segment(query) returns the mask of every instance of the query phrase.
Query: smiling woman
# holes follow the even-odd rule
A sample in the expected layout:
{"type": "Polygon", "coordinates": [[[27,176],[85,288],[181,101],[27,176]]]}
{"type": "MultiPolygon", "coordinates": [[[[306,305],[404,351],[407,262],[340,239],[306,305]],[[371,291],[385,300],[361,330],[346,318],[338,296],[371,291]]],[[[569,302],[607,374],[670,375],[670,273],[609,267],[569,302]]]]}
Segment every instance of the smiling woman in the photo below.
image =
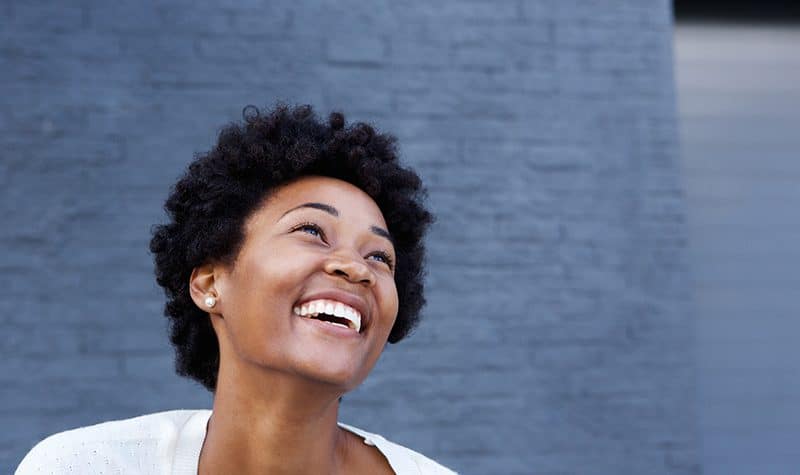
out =
{"type": "Polygon", "coordinates": [[[333,112],[326,123],[317,119],[310,106],[292,107],[280,105],[265,115],[249,105],[244,122],[227,125],[213,150],[197,157],[171,191],[165,206],[171,221],[155,228],[150,248],[155,257],[157,282],[165,289],[171,341],[176,349],[176,371],[200,382],[214,395],[213,410],[169,411],[67,431],[49,437],[30,450],[16,472],[20,475],[39,473],[306,474],[445,474],[453,472],[417,453],[376,435],[338,422],[339,398],[359,385],[374,367],[387,342],[400,342],[416,324],[423,299],[424,235],[433,218],[423,205],[424,189],[416,173],[399,165],[393,137],[360,122],[346,128],[343,114],[333,112]]]}

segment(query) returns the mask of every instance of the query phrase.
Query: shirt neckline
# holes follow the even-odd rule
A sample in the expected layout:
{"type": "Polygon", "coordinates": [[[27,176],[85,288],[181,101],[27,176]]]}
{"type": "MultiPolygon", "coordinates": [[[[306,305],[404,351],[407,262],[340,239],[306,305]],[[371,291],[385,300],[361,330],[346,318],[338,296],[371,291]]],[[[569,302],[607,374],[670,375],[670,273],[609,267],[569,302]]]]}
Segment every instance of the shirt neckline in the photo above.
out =
{"type": "MultiPolygon", "coordinates": [[[[206,434],[207,425],[213,411],[206,409],[194,411],[181,428],[176,441],[172,475],[197,475],[199,457],[206,434]]],[[[416,464],[408,457],[399,452],[395,446],[379,435],[370,433],[349,425],[338,422],[338,426],[364,439],[365,444],[375,446],[387,460],[390,466],[397,475],[416,474],[420,473],[416,464]]]]}

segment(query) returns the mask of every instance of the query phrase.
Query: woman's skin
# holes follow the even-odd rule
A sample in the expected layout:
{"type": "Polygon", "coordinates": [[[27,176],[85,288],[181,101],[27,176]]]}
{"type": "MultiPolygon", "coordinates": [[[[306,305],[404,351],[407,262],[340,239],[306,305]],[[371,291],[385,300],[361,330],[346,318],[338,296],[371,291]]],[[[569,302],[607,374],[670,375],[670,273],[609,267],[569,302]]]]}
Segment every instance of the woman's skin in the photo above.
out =
{"type": "Polygon", "coordinates": [[[394,473],[376,447],[365,445],[361,438],[337,426],[339,398],[364,380],[381,355],[399,308],[393,270],[381,253],[388,254],[394,267],[396,256],[392,242],[379,231],[388,228],[379,207],[364,191],[344,181],[328,177],[305,176],[281,188],[245,222],[245,240],[234,265],[209,264],[194,269],[189,285],[194,302],[209,313],[220,347],[220,364],[211,417],[199,461],[199,474],[371,474],[394,473]],[[360,333],[294,314],[293,308],[310,296],[326,290],[338,290],[360,299],[365,309],[360,333]],[[333,208],[328,211],[301,205],[318,202],[333,208]],[[208,296],[216,297],[217,304],[211,309],[204,302],[208,296]]]}

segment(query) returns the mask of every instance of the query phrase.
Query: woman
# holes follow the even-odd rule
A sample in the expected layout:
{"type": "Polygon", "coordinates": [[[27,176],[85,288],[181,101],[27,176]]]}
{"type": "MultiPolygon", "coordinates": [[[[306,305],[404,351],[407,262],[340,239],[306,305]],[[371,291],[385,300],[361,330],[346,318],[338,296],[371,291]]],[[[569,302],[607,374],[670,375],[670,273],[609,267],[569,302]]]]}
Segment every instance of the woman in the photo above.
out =
{"type": "Polygon", "coordinates": [[[361,384],[375,364],[387,342],[399,342],[414,328],[423,303],[424,234],[433,217],[422,205],[424,190],[416,173],[398,164],[394,138],[360,122],[346,128],[343,115],[333,112],[326,124],[319,121],[309,106],[291,108],[280,104],[266,115],[251,106],[245,109],[245,122],[226,126],[211,152],[198,156],[172,190],[165,207],[171,220],[155,228],[150,247],[155,258],[157,282],[165,289],[171,340],[175,348],[177,373],[199,381],[214,394],[213,410],[170,411],[61,432],[37,444],[23,460],[16,474],[55,473],[286,474],[441,474],[454,473],[417,453],[362,430],[337,422],[341,396],[361,384]]]}

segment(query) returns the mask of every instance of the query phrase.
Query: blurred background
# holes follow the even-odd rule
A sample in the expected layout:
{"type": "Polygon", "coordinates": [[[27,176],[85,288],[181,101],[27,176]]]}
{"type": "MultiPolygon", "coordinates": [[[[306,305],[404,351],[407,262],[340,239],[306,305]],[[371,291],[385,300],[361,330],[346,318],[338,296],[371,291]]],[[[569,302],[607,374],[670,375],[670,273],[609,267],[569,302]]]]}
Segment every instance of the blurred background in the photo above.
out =
{"type": "Polygon", "coordinates": [[[403,160],[422,174],[437,221],[429,237],[428,302],[420,328],[404,342],[389,347],[369,379],[343,402],[341,419],[405,444],[465,474],[789,474],[800,467],[799,303],[790,297],[798,283],[800,223],[797,218],[800,136],[794,129],[800,114],[799,7],[785,2],[510,0],[373,1],[151,0],[132,2],[6,0],[1,3],[0,58],[0,207],[6,223],[0,230],[0,353],[5,369],[0,376],[0,473],[10,473],[37,440],[60,430],[162,410],[211,407],[211,396],[201,386],[174,375],[161,291],[155,284],[148,247],[151,226],[163,220],[162,202],[194,154],[210,148],[221,125],[240,118],[244,105],[270,106],[275,100],[312,104],[321,116],[339,109],[352,121],[364,120],[398,136],[403,160]]]}
{"type": "Polygon", "coordinates": [[[676,1],[675,60],[680,115],[681,167],[688,213],[689,259],[694,275],[692,288],[697,375],[697,411],[703,469],[706,474],[787,474],[800,472],[800,301],[795,297],[800,281],[800,186],[800,3],[773,1],[676,1]]]}

